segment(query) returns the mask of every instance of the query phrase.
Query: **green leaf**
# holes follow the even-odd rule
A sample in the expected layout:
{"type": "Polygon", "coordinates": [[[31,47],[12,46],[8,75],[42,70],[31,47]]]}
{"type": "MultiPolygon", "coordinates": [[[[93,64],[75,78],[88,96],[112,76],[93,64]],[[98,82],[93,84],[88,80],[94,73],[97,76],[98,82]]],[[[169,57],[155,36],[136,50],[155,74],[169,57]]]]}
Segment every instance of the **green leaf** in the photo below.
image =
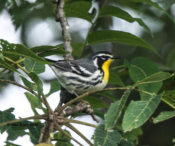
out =
{"type": "Polygon", "coordinates": [[[152,95],[152,97],[147,101],[131,101],[131,102],[127,108],[125,113],[124,116],[122,124],[122,129],[123,127],[124,132],[130,131],[139,127],[142,125],[149,119],[156,109],[160,102],[160,98],[161,98],[163,94],[158,94],[160,95],[152,95]]]}
{"type": "Polygon", "coordinates": [[[116,71],[110,71],[109,85],[110,84],[122,86],[125,86],[122,80],[118,74],[117,75],[116,71]]]}
{"type": "Polygon", "coordinates": [[[43,57],[53,55],[62,55],[66,53],[62,46],[61,47],[62,43],[61,45],[51,46],[39,46],[31,48],[32,51],[38,54],[38,55],[43,57]]]}
{"type": "Polygon", "coordinates": [[[7,2],[6,0],[1,0],[0,5],[0,14],[3,9],[4,9],[7,2]]]}
{"type": "Polygon", "coordinates": [[[4,142],[7,144],[4,146],[20,146],[20,145],[12,143],[13,142],[8,141],[4,142]]]}
{"type": "Polygon", "coordinates": [[[75,2],[67,3],[64,8],[66,13],[66,16],[71,17],[76,17],[84,19],[90,22],[91,22],[94,16],[94,14],[88,14],[88,12],[91,7],[91,2],[87,1],[73,1],[75,2]]]}
{"type": "Polygon", "coordinates": [[[175,72],[175,49],[172,49],[168,54],[166,58],[166,62],[167,66],[174,70],[175,72]]]}
{"type": "MultiPolygon", "coordinates": [[[[131,65],[127,65],[129,69],[129,74],[131,78],[134,82],[138,82],[144,80],[146,77],[146,81],[148,76],[148,78],[152,77],[151,75],[156,73],[160,71],[159,70],[156,64],[153,62],[146,58],[140,57],[138,57],[131,60],[131,65]]],[[[140,85],[138,86],[139,90],[142,90],[153,93],[158,93],[162,85],[162,82],[154,82],[156,83],[152,83],[140,85]]],[[[141,98],[141,99],[145,100],[149,100],[150,96],[147,94],[140,92],[141,98]]],[[[155,77],[154,74],[153,77],[155,77]]]]}
{"type": "Polygon", "coordinates": [[[33,73],[39,74],[45,71],[45,64],[35,61],[34,60],[29,58],[25,58],[24,63],[25,69],[30,73],[31,72],[35,72],[33,73]]]}
{"type": "Polygon", "coordinates": [[[156,73],[155,73],[151,75],[146,77],[142,80],[136,83],[137,85],[146,84],[152,83],[159,82],[163,81],[171,77],[172,75],[170,73],[166,72],[158,72],[156,73]]]}
{"type": "Polygon", "coordinates": [[[37,123],[35,124],[31,123],[32,126],[29,125],[28,127],[29,131],[29,135],[32,143],[37,144],[38,144],[38,143],[40,136],[41,129],[42,129],[44,125],[41,123],[37,123]]]}
{"type": "Polygon", "coordinates": [[[40,97],[42,95],[43,91],[43,84],[41,80],[39,78],[35,73],[31,72],[30,74],[29,72],[29,77],[31,78],[34,83],[35,81],[36,87],[37,85],[38,96],[40,97]]]}
{"type": "Polygon", "coordinates": [[[22,76],[20,76],[25,86],[36,91],[37,89],[37,88],[36,84],[31,82],[24,77],[22,76]]]}
{"type": "Polygon", "coordinates": [[[38,97],[35,96],[27,92],[25,92],[25,94],[28,100],[31,105],[31,107],[34,113],[37,114],[38,114],[36,110],[36,108],[43,109],[41,102],[38,97]]]}
{"type": "Polygon", "coordinates": [[[9,70],[12,71],[16,71],[17,72],[16,68],[6,61],[4,59],[1,55],[0,58],[0,68],[4,68],[9,70]]]}
{"type": "Polygon", "coordinates": [[[12,141],[17,139],[18,137],[23,136],[27,134],[27,132],[23,131],[27,128],[26,127],[16,126],[11,125],[9,126],[8,127],[7,131],[8,135],[7,140],[12,140],[12,141]]]}
{"type": "Polygon", "coordinates": [[[161,11],[165,14],[175,23],[175,20],[168,12],[158,5],[158,3],[151,0],[132,0],[132,2],[142,3],[146,3],[156,8],[160,11],[161,11]]]}
{"type": "Polygon", "coordinates": [[[58,81],[59,80],[52,80],[50,84],[50,90],[48,94],[46,95],[47,97],[51,95],[53,93],[59,90],[60,90],[60,85],[58,81]]]}
{"type": "Polygon", "coordinates": [[[33,3],[29,3],[28,1],[24,1],[20,2],[20,6],[16,1],[13,1],[13,4],[11,4],[12,6],[9,10],[9,12],[11,16],[13,22],[17,29],[19,26],[20,26],[31,12],[32,9],[34,5],[33,3]]]}
{"type": "Polygon", "coordinates": [[[80,43],[74,43],[72,44],[73,50],[72,54],[74,57],[75,58],[79,59],[81,56],[83,52],[83,50],[84,44],[80,43]]]}
{"type": "Polygon", "coordinates": [[[175,117],[175,111],[165,111],[161,112],[156,118],[153,118],[153,123],[155,123],[155,124],[169,119],[175,117]]]}
{"type": "Polygon", "coordinates": [[[101,31],[97,31],[93,32],[90,34],[89,34],[88,38],[88,42],[90,45],[95,44],[108,42],[119,43],[130,45],[137,46],[141,47],[146,48],[154,52],[155,53],[157,53],[157,51],[147,42],[141,38],[138,37],[130,33],[126,32],[110,30],[103,30],[101,31]]]}
{"type": "Polygon", "coordinates": [[[138,18],[136,18],[132,17],[129,13],[123,10],[118,7],[114,6],[105,6],[107,7],[103,7],[100,12],[99,17],[110,16],[114,16],[125,20],[131,23],[136,21],[141,26],[145,29],[152,35],[152,33],[148,26],[144,23],[142,19],[138,18]]]}
{"type": "Polygon", "coordinates": [[[38,56],[32,51],[25,46],[21,44],[16,44],[10,43],[4,40],[0,39],[0,47],[2,47],[2,51],[3,55],[9,57],[13,60],[15,60],[19,58],[17,57],[21,57],[21,56],[30,58],[36,61],[39,61],[43,63],[48,63],[48,62],[38,56]]]}
{"type": "Polygon", "coordinates": [[[165,91],[165,92],[161,100],[163,101],[171,107],[175,109],[175,90],[169,90],[165,91]]]}
{"type": "MultiPolygon", "coordinates": [[[[11,113],[14,111],[14,108],[10,108],[4,111],[0,111],[0,123],[1,123],[13,120],[15,119],[15,115],[11,113]]],[[[0,127],[0,133],[2,133],[9,128],[7,127],[9,126],[3,126],[5,127],[0,127]]]]}
{"type": "Polygon", "coordinates": [[[115,146],[120,142],[121,138],[121,137],[120,133],[116,130],[107,130],[106,132],[105,127],[105,126],[101,124],[101,125],[98,126],[95,131],[94,140],[94,146],[115,146]]]}
{"type": "Polygon", "coordinates": [[[123,137],[129,141],[134,141],[138,142],[140,137],[138,136],[141,136],[143,133],[142,129],[140,128],[142,127],[135,129],[129,132],[124,133],[123,136],[123,137]]]}
{"type": "Polygon", "coordinates": [[[93,109],[102,108],[106,108],[107,106],[107,104],[101,99],[95,96],[88,96],[83,99],[86,100],[90,103],[90,104],[93,109]]]}
{"type": "Polygon", "coordinates": [[[114,128],[115,125],[124,107],[129,96],[131,92],[131,88],[127,90],[123,93],[123,94],[120,100],[121,101],[116,101],[113,103],[112,103],[107,112],[105,115],[105,129],[110,130],[113,128],[114,128]]]}
{"type": "MultiPolygon", "coordinates": [[[[56,141],[58,142],[54,145],[57,146],[73,146],[71,143],[71,139],[62,133],[61,132],[57,132],[59,133],[54,134],[54,139],[58,140],[56,141]]],[[[64,131],[70,135],[70,132],[66,130],[64,130],[64,131]]]]}

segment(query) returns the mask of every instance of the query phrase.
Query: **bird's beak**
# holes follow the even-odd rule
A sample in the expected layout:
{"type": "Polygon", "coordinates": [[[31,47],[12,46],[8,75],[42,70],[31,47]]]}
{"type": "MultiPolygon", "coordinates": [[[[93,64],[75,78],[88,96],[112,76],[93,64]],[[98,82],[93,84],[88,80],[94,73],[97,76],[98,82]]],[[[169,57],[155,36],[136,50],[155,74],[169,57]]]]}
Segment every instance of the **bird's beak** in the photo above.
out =
{"type": "Polygon", "coordinates": [[[119,56],[112,56],[111,59],[121,59],[121,57],[119,56]]]}

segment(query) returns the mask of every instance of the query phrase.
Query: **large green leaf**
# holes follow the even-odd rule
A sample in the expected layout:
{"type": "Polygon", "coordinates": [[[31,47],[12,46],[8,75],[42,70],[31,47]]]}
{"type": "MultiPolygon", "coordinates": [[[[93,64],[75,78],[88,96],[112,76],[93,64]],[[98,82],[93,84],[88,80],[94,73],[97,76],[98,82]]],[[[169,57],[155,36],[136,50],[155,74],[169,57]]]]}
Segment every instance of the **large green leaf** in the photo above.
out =
{"type": "Polygon", "coordinates": [[[137,46],[141,47],[146,48],[154,52],[155,53],[157,53],[155,49],[147,42],[141,38],[138,37],[130,33],[126,32],[110,30],[103,30],[101,31],[96,31],[89,34],[88,38],[88,42],[90,45],[95,44],[109,42],[120,43],[130,45],[137,46]]]}
{"type": "Polygon", "coordinates": [[[175,90],[169,90],[165,91],[165,92],[161,100],[163,101],[171,107],[175,109],[175,90]]]}
{"type": "Polygon", "coordinates": [[[67,3],[64,8],[66,13],[66,16],[71,17],[76,17],[84,19],[90,22],[91,22],[94,16],[94,14],[89,14],[88,12],[91,7],[91,2],[89,1],[73,1],[75,2],[67,3]]]}
{"type": "Polygon", "coordinates": [[[120,133],[116,130],[107,130],[106,132],[105,127],[105,126],[101,124],[102,125],[99,125],[96,129],[94,137],[94,146],[116,146],[119,142],[120,144],[121,137],[120,133]]]}
{"type": "MultiPolygon", "coordinates": [[[[146,80],[147,80],[154,77],[155,80],[155,76],[158,78],[156,75],[159,71],[159,70],[156,64],[150,60],[146,58],[141,57],[137,57],[132,60],[130,65],[127,65],[129,69],[129,74],[131,78],[134,82],[138,82],[138,83],[145,79],[146,80]],[[155,75],[153,75],[154,73],[155,75]]],[[[153,93],[158,93],[162,85],[162,82],[152,82],[154,83],[144,84],[138,86],[140,90],[142,90],[153,93]]],[[[140,92],[141,98],[144,100],[149,100],[150,97],[151,99],[150,95],[146,94],[142,92],[140,92]]],[[[164,73],[162,74],[163,76],[164,74],[164,73]]],[[[167,75],[165,76],[169,75],[165,73],[167,75]]]]}
{"type": "Polygon", "coordinates": [[[175,117],[175,111],[165,111],[161,112],[156,118],[153,118],[153,123],[158,123],[169,119],[175,117]]]}
{"type": "Polygon", "coordinates": [[[124,108],[129,95],[130,95],[131,89],[129,89],[125,91],[122,96],[120,100],[121,101],[116,101],[113,103],[112,103],[107,112],[105,115],[105,129],[109,130],[113,128],[115,125],[123,109],[124,108]]]}
{"type": "Polygon", "coordinates": [[[161,98],[163,94],[158,94],[160,95],[152,95],[152,97],[147,101],[131,101],[131,102],[127,108],[123,118],[122,127],[125,132],[130,131],[139,127],[143,125],[150,117],[153,114],[160,102],[160,98],[161,98]]]}
{"type": "Polygon", "coordinates": [[[165,80],[171,77],[172,75],[170,73],[166,72],[158,72],[156,73],[155,73],[151,75],[146,77],[142,80],[136,83],[136,85],[147,84],[151,83],[160,82],[165,80]]]}
{"type": "Polygon", "coordinates": [[[29,58],[25,58],[24,63],[25,69],[29,72],[36,72],[34,73],[39,74],[45,71],[45,64],[35,61],[34,60],[29,58]]]}
{"type": "Polygon", "coordinates": [[[152,33],[148,26],[144,23],[142,19],[138,18],[136,18],[132,17],[129,13],[123,10],[118,7],[112,6],[105,6],[107,7],[103,7],[100,12],[99,17],[110,16],[114,16],[125,20],[129,22],[133,22],[135,21],[139,23],[139,25],[146,29],[149,33],[150,31],[151,36],[152,34],[152,33]]]}
{"type": "Polygon", "coordinates": [[[2,51],[3,55],[9,57],[13,60],[15,60],[19,58],[17,57],[21,57],[21,56],[30,58],[34,60],[39,61],[43,63],[48,63],[48,62],[38,56],[31,50],[25,46],[21,44],[16,44],[10,43],[4,40],[0,39],[0,46],[2,49],[2,51]]]}

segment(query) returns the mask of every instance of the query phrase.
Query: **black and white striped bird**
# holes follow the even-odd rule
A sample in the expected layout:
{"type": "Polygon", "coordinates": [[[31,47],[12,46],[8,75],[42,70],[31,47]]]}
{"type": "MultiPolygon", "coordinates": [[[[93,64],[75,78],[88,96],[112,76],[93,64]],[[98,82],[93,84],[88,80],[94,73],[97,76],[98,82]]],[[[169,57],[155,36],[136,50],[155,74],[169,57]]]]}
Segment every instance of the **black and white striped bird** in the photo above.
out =
{"type": "Polygon", "coordinates": [[[114,56],[110,53],[105,51],[101,51],[94,54],[92,56],[88,58],[84,58],[76,60],[63,60],[55,61],[47,59],[45,59],[53,63],[51,68],[52,68],[56,75],[58,79],[58,80],[62,87],[61,92],[62,90],[60,104],[64,103],[77,96],[89,91],[97,91],[102,89],[107,85],[109,77],[109,67],[112,62],[114,59],[118,59],[119,58],[114,56]]]}

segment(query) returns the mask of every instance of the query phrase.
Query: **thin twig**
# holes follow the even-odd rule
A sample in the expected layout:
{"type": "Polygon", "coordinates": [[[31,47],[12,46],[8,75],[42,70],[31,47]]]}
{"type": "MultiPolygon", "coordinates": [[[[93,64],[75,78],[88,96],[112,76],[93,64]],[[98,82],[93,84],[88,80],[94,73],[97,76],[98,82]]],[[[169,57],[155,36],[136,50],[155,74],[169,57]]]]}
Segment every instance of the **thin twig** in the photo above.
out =
{"type": "Polygon", "coordinates": [[[64,2],[65,4],[64,0],[58,0],[57,6],[56,19],[56,20],[60,22],[62,29],[62,34],[64,41],[64,48],[66,52],[68,52],[65,57],[65,59],[69,60],[74,58],[72,57],[71,53],[72,54],[71,38],[70,32],[70,28],[67,21],[64,10],[64,2]]]}
{"type": "Polygon", "coordinates": [[[11,124],[20,122],[33,119],[46,119],[47,117],[44,113],[43,115],[39,115],[27,117],[25,118],[17,119],[5,122],[1,123],[0,122],[0,127],[5,126],[11,124]]]}
{"type": "MultiPolygon", "coordinates": [[[[46,107],[48,111],[49,116],[54,113],[53,112],[53,111],[50,106],[48,102],[47,101],[46,97],[43,93],[42,96],[42,101],[46,107]]],[[[49,118],[50,118],[51,117],[49,117],[49,118]]]]}
{"type": "Polygon", "coordinates": [[[116,87],[114,88],[105,88],[101,90],[97,91],[93,91],[87,92],[73,99],[66,103],[62,106],[58,108],[58,114],[62,113],[63,110],[68,106],[83,98],[91,94],[103,91],[118,90],[125,90],[130,88],[128,87],[116,87]]]}
{"type": "Polygon", "coordinates": [[[6,80],[0,79],[0,83],[1,82],[12,84],[22,88],[28,91],[36,96],[37,96],[39,95],[32,90],[31,89],[24,86],[14,81],[6,80]]]}
{"type": "Polygon", "coordinates": [[[72,125],[70,123],[66,123],[65,126],[69,128],[79,135],[82,139],[84,139],[90,146],[94,146],[93,145],[90,140],[85,137],[81,132],[72,125]]]}
{"type": "Polygon", "coordinates": [[[63,124],[64,122],[68,123],[66,122],[72,123],[79,124],[92,127],[97,128],[97,126],[93,124],[81,121],[72,119],[62,118],[64,120],[63,124]]]}
{"type": "Polygon", "coordinates": [[[55,128],[62,133],[67,136],[81,146],[83,146],[83,145],[69,134],[62,129],[57,123],[53,123],[55,124],[55,128]]]}
{"type": "Polygon", "coordinates": [[[7,57],[5,57],[5,59],[14,64],[24,72],[28,75],[29,73],[19,64],[11,59],[7,57]]]}

